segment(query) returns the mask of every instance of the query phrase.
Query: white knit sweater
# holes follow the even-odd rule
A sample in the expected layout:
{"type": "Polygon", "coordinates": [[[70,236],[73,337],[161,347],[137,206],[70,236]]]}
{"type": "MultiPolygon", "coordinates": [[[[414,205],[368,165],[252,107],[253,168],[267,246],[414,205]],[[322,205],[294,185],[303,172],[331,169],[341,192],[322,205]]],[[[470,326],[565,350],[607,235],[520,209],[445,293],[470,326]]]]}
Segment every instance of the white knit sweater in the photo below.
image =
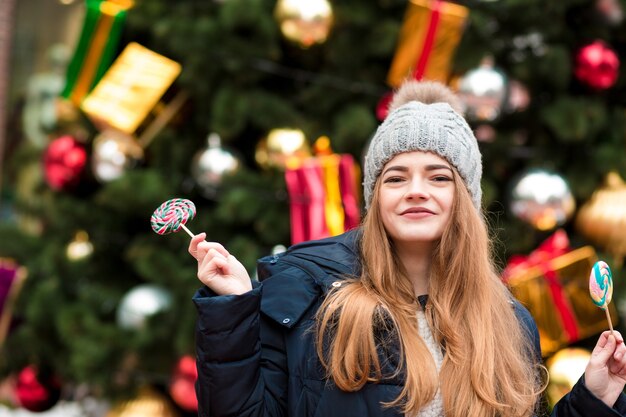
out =
{"type": "MultiPolygon", "coordinates": [[[[419,333],[425,342],[434,359],[438,372],[440,371],[443,361],[443,354],[441,348],[437,343],[434,338],[424,313],[421,309],[418,309],[417,316],[419,333]]],[[[437,390],[434,399],[420,410],[416,417],[444,417],[443,410],[443,404],[440,390],[437,390]]]]}

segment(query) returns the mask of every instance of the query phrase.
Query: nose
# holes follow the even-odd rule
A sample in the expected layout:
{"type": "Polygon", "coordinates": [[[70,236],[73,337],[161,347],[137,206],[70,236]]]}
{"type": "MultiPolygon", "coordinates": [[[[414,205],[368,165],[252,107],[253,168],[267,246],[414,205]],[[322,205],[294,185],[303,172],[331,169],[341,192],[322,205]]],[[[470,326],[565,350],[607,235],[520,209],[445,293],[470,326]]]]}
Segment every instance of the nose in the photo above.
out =
{"type": "Polygon", "coordinates": [[[418,178],[415,178],[410,181],[405,197],[408,200],[427,200],[430,196],[428,191],[427,186],[424,181],[418,178]]]}

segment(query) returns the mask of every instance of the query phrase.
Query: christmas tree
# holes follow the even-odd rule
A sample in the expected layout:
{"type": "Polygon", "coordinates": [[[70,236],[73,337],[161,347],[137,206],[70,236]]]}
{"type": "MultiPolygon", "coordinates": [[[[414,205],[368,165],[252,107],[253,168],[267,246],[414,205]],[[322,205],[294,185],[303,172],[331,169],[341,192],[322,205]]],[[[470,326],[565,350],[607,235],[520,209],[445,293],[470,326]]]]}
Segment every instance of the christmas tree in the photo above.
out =
{"type": "MultiPolygon", "coordinates": [[[[398,85],[391,75],[442,80],[461,93],[483,154],[483,205],[495,240],[494,251],[502,269],[512,254],[528,254],[559,228],[568,233],[569,249],[589,245],[610,263],[619,277],[626,241],[612,232],[626,221],[623,205],[605,206],[600,213],[588,208],[600,189],[620,196],[625,175],[626,86],[619,60],[626,50],[626,32],[619,1],[569,0],[554,2],[531,0],[470,1],[455,3],[421,0],[302,2],[256,0],[196,1],[136,0],[133,5],[112,1],[123,9],[124,18],[107,37],[109,64],[130,44],[137,44],[180,65],[180,72],[140,124],[131,133],[108,130],[82,104],[96,83],[76,97],[81,72],[68,65],[65,91],[59,93],[55,124],[45,127],[48,143],[41,144],[24,132],[19,144],[6,155],[3,204],[12,208],[0,226],[0,257],[13,259],[27,271],[0,354],[0,375],[8,376],[31,366],[54,373],[64,388],[87,386],[92,394],[114,399],[146,385],[168,387],[180,359],[194,354],[195,312],[190,298],[199,286],[194,259],[187,254],[188,237],[184,232],[160,237],[150,229],[150,215],[164,201],[179,197],[194,201],[198,214],[186,225],[195,233],[206,231],[209,239],[223,243],[254,274],[256,259],[292,242],[289,205],[294,201],[284,177],[290,161],[314,153],[317,138],[329,138],[331,151],[360,161],[367,142],[384,116],[386,94],[398,85]],[[300,131],[306,139],[293,154],[272,145],[268,136],[279,128],[300,131]],[[116,165],[108,160],[103,143],[116,144],[124,159],[116,165]],[[314,18],[299,6],[321,3],[314,18]]],[[[85,44],[82,53],[88,57],[93,44],[85,44]]],[[[621,300],[618,278],[614,305],[621,300]]],[[[570,343],[592,335],[581,332],[570,343]]]]}

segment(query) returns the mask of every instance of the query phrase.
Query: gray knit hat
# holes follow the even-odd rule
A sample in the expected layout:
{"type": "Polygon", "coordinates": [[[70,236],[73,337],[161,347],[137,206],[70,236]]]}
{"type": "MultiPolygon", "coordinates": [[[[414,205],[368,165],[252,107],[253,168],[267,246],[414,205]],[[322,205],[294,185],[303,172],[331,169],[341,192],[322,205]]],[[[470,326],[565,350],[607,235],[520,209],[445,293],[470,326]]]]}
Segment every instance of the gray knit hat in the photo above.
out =
{"type": "MultiPolygon", "coordinates": [[[[464,181],[475,207],[480,211],[481,203],[481,183],[482,167],[481,156],[475,136],[464,118],[454,110],[451,104],[458,108],[455,102],[450,103],[438,102],[443,98],[419,95],[420,84],[425,84],[431,89],[434,83],[420,83],[413,81],[401,87],[396,94],[402,96],[399,104],[395,98],[391,106],[391,110],[384,122],[380,125],[370,143],[365,157],[363,190],[366,210],[370,206],[375,182],[386,163],[399,153],[414,151],[431,151],[444,158],[455,167],[464,181]],[[415,101],[417,98],[424,102],[415,101]]],[[[451,93],[445,86],[439,85],[441,89],[451,93]]]]}

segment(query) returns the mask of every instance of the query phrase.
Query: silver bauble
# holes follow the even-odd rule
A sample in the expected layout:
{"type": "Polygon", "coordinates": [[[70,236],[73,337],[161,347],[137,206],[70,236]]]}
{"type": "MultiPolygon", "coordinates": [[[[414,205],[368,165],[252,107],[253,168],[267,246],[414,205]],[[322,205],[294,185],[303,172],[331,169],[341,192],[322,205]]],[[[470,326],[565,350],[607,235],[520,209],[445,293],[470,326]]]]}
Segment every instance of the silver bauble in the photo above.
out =
{"type": "Polygon", "coordinates": [[[168,310],[172,303],[172,297],[169,291],[162,287],[154,284],[142,284],[135,287],[125,294],[120,302],[117,311],[117,323],[121,328],[139,330],[145,326],[149,318],[154,315],[168,310]]]}
{"type": "Polygon", "coordinates": [[[485,60],[478,68],[469,71],[460,79],[458,93],[465,107],[465,114],[468,119],[472,121],[493,121],[497,119],[501,113],[502,107],[507,95],[507,77],[500,71],[495,69],[489,60],[485,60]]]}
{"type": "Polygon", "coordinates": [[[541,169],[531,169],[519,175],[512,185],[510,208],[513,214],[521,220],[528,223],[538,230],[550,230],[562,225],[570,219],[575,209],[575,201],[567,183],[560,174],[541,169]]]}
{"type": "Polygon", "coordinates": [[[92,171],[97,180],[101,182],[108,182],[119,178],[138,163],[143,157],[144,153],[141,147],[134,138],[120,131],[114,130],[106,130],[99,135],[94,139],[92,155],[92,171]]]}
{"type": "Polygon", "coordinates": [[[221,183],[224,176],[235,173],[239,169],[241,164],[239,158],[229,151],[222,147],[220,137],[215,133],[211,133],[207,140],[207,148],[197,152],[193,159],[191,168],[193,177],[197,184],[205,194],[213,194],[221,183]]]}

